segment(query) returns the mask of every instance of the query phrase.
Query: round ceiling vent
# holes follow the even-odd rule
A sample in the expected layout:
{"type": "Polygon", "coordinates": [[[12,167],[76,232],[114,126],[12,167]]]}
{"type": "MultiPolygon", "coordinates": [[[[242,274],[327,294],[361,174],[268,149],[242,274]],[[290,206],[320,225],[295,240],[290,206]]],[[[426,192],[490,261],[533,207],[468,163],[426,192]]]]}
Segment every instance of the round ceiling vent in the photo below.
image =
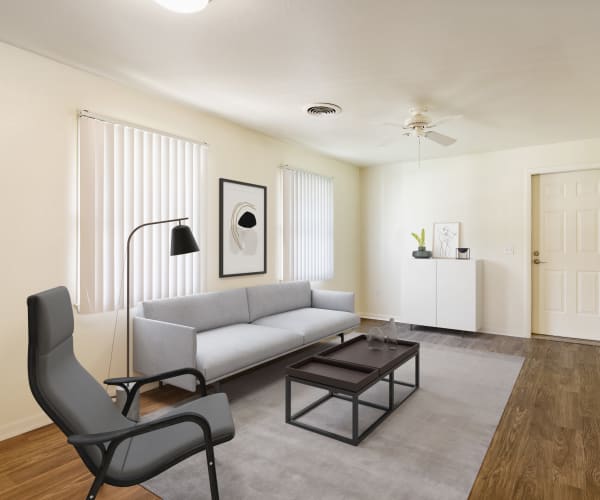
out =
{"type": "Polygon", "coordinates": [[[305,108],[306,113],[311,116],[317,116],[321,117],[338,115],[342,112],[342,108],[336,104],[326,103],[316,103],[310,105],[305,108]]]}

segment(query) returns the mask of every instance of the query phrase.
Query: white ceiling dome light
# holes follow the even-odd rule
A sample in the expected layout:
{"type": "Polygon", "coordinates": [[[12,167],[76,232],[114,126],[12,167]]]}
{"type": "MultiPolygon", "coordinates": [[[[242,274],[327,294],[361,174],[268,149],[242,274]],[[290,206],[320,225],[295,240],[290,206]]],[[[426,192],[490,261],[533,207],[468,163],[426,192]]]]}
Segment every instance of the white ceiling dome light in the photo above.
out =
{"type": "Polygon", "coordinates": [[[204,9],[209,4],[211,0],[153,0],[158,4],[165,8],[174,12],[181,13],[193,13],[198,12],[204,9]]]}

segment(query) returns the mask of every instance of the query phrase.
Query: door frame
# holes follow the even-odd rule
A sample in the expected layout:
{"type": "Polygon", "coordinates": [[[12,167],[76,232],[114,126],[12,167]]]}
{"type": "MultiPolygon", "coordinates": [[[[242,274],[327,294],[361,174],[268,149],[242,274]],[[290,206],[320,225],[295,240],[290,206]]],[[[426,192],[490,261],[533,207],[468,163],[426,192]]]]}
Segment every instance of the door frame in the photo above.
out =
{"type": "Polygon", "coordinates": [[[532,324],[533,320],[532,315],[532,291],[533,287],[532,280],[532,233],[533,219],[532,192],[532,176],[537,175],[573,172],[577,171],[600,170],[600,163],[588,163],[581,164],[553,166],[533,167],[526,170],[524,176],[524,183],[525,187],[524,194],[525,198],[524,207],[524,239],[525,243],[524,248],[523,262],[525,271],[524,276],[524,292],[525,316],[523,336],[529,338],[532,336],[532,324]]]}

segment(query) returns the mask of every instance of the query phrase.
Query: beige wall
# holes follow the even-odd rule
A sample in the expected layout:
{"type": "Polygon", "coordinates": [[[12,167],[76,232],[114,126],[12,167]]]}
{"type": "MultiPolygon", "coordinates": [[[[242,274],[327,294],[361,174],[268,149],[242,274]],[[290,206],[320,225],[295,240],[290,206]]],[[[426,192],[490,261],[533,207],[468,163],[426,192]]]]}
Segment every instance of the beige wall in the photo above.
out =
{"type": "Polygon", "coordinates": [[[363,250],[361,312],[368,316],[401,318],[400,285],[402,278],[402,263],[417,246],[409,232],[425,227],[428,249],[432,243],[432,227],[434,222],[461,222],[461,246],[470,247],[472,258],[484,259],[483,312],[482,330],[486,332],[520,336],[528,335],[530,323],[525,285],[527,281],[526,255],[528,237],[526,199],[526,174],[528,170],[554,166],[567,167],[600,163],[600,139],[595,139],[426,161],[419,167],[413,162],[362,169],[361,176],[362,234],[363,250]]]}
{"type": "MultiPolygon", "coordinates": [[[[335,279],[318,286],[359,291],[359,249],[359,169],[310,151],[297,145],[274,139],[162,97],[119,84],[0,43],[0,111],[0,221],[5,233],[0,248],[1,285],[0,290],[0,382],[4,399],[0,416],[0,439],[47,422],[29,393],[26,374],[26,298],[28,294],[64,283],[74,296],[76,273],[76,133],[78,110],[84,109],[209,143],[207,257],[208,266],[207,289],[214,290],[273,282],[277,279],[276,196],[278,165],[287,164],[335,177],[335,279]],[[268,273],[263,276],[224,280],[218,278],[218,177],[223,177],[268,185],[268,273]]],[[[82,363],[99,379],[107,377],[115,318],[114,314],[76,316],[76,352],[82,363]]],[[[124,374],[124,324],[119,320],[117,344],[110,376],[124,374]]]]}

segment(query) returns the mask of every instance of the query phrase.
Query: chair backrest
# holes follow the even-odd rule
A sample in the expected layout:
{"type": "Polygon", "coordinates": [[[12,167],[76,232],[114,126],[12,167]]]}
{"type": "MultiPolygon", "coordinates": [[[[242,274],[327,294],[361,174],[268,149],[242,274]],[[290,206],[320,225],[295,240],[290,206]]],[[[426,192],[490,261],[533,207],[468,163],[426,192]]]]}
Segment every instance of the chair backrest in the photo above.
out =
{"type": "MultiPolygon", "coordinates": [[[[73,335],[74,323],[72,307],[69,293],[65,287],[58,287],[32,295],[27,299],[29,340],[28,351],[28,372],[30,388],[36,401],[66,435],[103,432],[135,425],[121,414],[104,389],[78,362],[73,352],[73,335]]],[[[95,446],[86,451],[88,456],[81,455],[89,466],[88,458],[97,467],[100,460],[99,451],[95,446]]]]}

